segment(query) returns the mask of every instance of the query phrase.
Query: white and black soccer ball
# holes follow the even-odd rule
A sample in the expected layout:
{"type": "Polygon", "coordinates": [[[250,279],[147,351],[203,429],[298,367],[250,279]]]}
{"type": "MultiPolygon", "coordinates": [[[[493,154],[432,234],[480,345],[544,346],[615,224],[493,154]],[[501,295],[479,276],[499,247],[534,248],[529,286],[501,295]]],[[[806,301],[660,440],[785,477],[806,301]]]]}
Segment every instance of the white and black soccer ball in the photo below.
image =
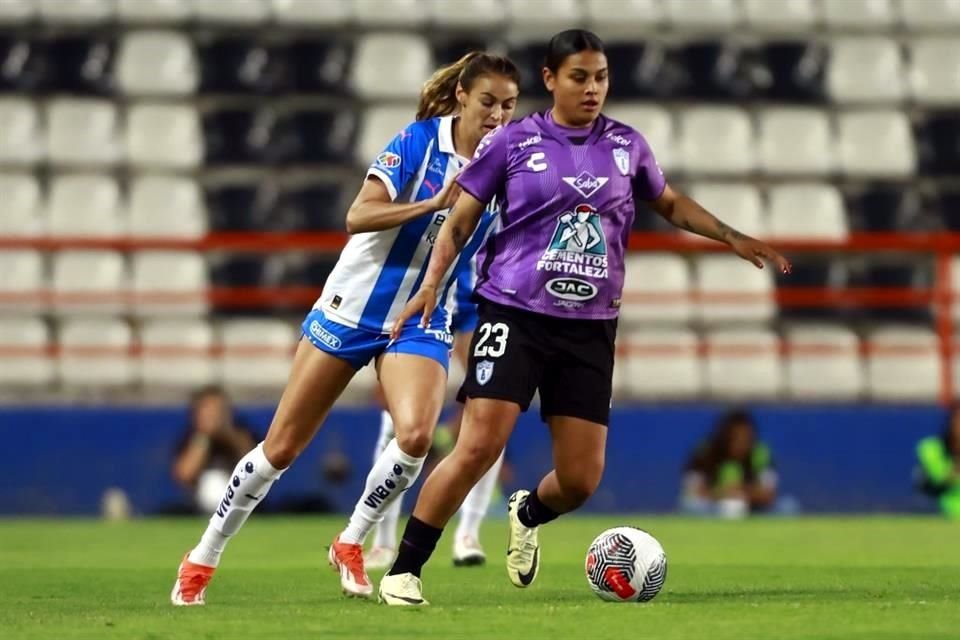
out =
{"type": "Polygon", "coordinates": [[[667,569],[667,558],[661,545],[653,536],[638,528],[624,526],[606,530],[594,539],[586,553],[585,570],[587,579],[594,593],[604,600],[616,602],[646,602],[654,598],[660,591],[666,579],[667,569]]]}

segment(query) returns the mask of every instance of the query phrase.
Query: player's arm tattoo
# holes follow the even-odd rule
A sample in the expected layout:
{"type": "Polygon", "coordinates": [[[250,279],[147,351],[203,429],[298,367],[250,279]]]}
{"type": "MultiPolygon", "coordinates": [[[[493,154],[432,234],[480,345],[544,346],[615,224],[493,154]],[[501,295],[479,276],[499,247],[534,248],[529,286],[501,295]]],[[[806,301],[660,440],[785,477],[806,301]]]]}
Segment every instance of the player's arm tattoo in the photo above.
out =
{"type": "Polygon", "coordinates": [[[464,248],[468,239],[468,235],[460,226],[453,226],[451,230],[452,232],[452,239],[458,253],[464,248]]]}
{"type": "Polygon", "coordinates": [[[682,228],[699,235],[727,243],[748,239],[748,236],[731,227],[717,218],[694,200],[682,194],[677,194],[677,196],[664,206],[658,208],[658,212],[673,225],[682,228]]]}

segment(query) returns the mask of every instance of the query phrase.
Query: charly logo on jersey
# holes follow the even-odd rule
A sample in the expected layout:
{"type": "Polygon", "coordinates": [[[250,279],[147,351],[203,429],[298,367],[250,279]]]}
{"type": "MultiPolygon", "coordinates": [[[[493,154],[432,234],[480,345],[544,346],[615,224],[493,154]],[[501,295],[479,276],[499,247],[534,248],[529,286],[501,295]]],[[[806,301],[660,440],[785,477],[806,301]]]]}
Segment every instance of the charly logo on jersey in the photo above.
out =
{"type": "Polygon", "coordinates": [[[616,165],[622,176],[626,176],[629,174],[630,164],[630,158],[629,153],[626,149],[620,148],[615,148],[613,151],[613,158],[616,165]]]}
{"type": "Polygon", "coordinates": [[[377,156],[376,161],[376,166],[383,169],[393,169],[400,166],[402,160],[398,154],[388,151],[384,151],[377,156]]]}
{"type": "Polygon", "coordinates": [[[598,210],[592,204],[584,203],[576,206],[573,210],[562,213],[558,218],[557,225],[549,243],[537,263],[536,270],[556,273],[563,276],[606,279],[608,275],[607,243],[598,210]]]}
{"type": "Polygon", "coordinates": [[[589,198],[605,185],[609,181],[609,177],[596,177],[587,171],[583,171],[577,177],[562,177],[563,182],[570,186],[585,198],[589,198]]]}
{"type": "Polygon", "coordinates": [[[475,374],[477,383],[482,386],[487,384],[492,377],[494,366],[494,362],[490,361],[481,361],[476,364],[475,374]]]}

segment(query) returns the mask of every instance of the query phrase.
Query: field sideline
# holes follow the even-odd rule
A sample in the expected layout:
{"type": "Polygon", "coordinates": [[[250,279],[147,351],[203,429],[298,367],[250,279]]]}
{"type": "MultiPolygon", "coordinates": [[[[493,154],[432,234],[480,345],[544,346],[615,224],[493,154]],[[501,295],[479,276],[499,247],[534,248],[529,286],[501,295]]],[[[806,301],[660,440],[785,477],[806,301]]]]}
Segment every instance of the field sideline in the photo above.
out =
{"type": "Polygon", "coordinates": [[[394,609],[341,597],[336,575],[325,566],[324,548],[344,518],[254,518],[228,550],[220,572],[208,591],[206,608],[174,608],[167,602],[177,563],[202,530],[202,520],[147,520],[111,524],[82,520],[0,520],[0,638],[83,638],[166,639],[311,637],[320,638],[520,638],[524,640],[623,637],[673,639],[742,640],[746,638],[899,640],[960,638],[960,527],[937,519],[893,518],[766,520],[723,522],[639,516],[604,518],[564,518],[543,528],[543,567],[536,584],[528,590],[517,590],[507,581],[502,564],[504,521],[489,521],[483,532],[491,562],[480,569],[453,569],[446,536],[425,574],[425,595],[434,605],[420,610],[394,609]],[[583,555],[590,540],[604,528],[620,524],[642,526],[661,540],[670,560],[665,590],[649,605],[604,604],[590,593],[583,576],[583,555]]]}

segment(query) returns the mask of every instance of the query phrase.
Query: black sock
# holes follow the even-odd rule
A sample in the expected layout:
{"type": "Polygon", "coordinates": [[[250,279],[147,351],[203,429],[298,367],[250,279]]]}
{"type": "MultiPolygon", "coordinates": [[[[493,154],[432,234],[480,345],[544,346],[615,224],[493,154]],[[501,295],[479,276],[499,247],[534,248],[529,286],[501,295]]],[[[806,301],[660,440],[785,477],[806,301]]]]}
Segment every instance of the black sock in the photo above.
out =
{"type": "Polygon", "coordinates": [[[519,509],[517,515],[522,524],[527,527],[532,528],[551,521],[557,518],[560,514],[554,511],[542,503],[536,490],[529,494],[524,503],[519,509]]]}
{"type": "Polygon", "coordinates": [[[395,562],[387,575],[397,575],[408,572],[420,578],[423,565],[429,560],[441,536],[443,530],[432,526],[411,515],[406,525],[395,562]]]}

